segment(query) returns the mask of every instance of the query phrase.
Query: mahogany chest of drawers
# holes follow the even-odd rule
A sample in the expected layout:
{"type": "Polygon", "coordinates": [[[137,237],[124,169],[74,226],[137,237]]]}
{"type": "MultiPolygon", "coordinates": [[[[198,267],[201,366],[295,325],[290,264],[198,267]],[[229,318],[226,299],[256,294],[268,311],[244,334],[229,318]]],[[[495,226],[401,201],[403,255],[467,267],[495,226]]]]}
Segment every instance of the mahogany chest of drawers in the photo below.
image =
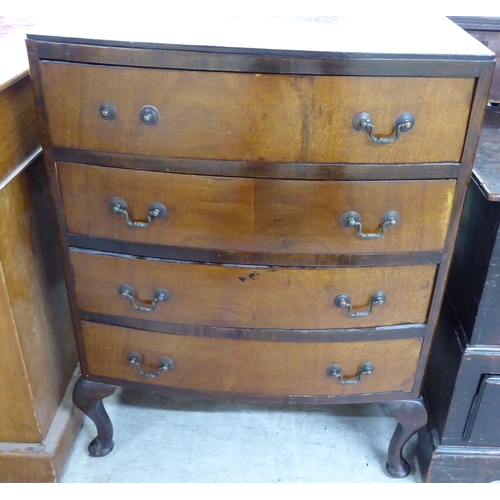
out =
{"type": "Polygon", "coordinates": [[[100,401],[120,386],[198,397],[286,403],[344,403],[383,402],[399,424],[389,448],[387,471],[396,478],[408,475],[409,467],[400,454],[405,443],[427,420],[419,392],[436,322],[494,64],[491,52],[448,20],[431,20],[424,26],[411,25],[394,46],[395,26],[373,26],[369,38],[359,36],[369,28],[356,19],[274,19],[259,22],[227,19],[187,26],[183,20],[171,20],[159,31],[93,34],[71,31],[28,35],[28,48],[45,156],[50,174],[82,371],[73,401],[96,423],[98,435],[88,447],[91,454],[99,457],[112,451],[112,427],[100,401]]]}

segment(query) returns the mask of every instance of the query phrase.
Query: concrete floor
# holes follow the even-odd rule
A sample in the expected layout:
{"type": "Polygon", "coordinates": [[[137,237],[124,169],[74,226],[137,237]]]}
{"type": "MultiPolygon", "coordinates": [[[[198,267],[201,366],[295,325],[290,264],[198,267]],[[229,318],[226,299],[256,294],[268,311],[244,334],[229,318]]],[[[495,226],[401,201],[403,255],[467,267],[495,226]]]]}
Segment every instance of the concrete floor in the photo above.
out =
{"type": "Polygon", "coordinates": [[[114,395],[104,400],[115,430],[115,448],[110,455],[102,458],[90,458],[87,453],[87,445],[95,435],[95,426],[86,418],[62,477],[62,483],[360,483],[421,483],[416,458],[416,436],[406,445],[405,454],[412,467],[412,473],[405,479],[391,479],[385,471],[386,451],[397,421],[386,416],[382,407],[376,404],[325,406],[280,406],[209,402],[174,398],[123,389],[119,389],[114,395]]]}

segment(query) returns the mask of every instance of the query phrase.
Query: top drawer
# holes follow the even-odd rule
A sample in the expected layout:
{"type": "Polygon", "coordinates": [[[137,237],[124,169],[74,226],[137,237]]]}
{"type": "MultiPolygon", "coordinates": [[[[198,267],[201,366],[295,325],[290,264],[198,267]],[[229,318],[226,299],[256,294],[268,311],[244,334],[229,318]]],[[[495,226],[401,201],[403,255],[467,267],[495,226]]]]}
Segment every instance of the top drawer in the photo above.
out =
{"type": "Polygon", "coordinates": [[[44,96],[53,146],[162,157],[266,162],[339,163],[396,163],[457,162],[461,159],[475,79],[386,77],[308,76],[187,71],[97,66],[47,62],[40,63],[44,96]],[[391,144],[375,144],[366,132],[355,131],[351,122],[359,112],[370,113],[376,138],[394,135],[396,118],[404,112],[411,113],[415,119],[415,126],[391,144]],[[152,126],[141,121],[140,113],[143,106],[153,106],[159,113],[158,122],[152,126]],[[112,120],[103,118],[98,111],[102,103],[112,103],[118,115],[112,120]]]}

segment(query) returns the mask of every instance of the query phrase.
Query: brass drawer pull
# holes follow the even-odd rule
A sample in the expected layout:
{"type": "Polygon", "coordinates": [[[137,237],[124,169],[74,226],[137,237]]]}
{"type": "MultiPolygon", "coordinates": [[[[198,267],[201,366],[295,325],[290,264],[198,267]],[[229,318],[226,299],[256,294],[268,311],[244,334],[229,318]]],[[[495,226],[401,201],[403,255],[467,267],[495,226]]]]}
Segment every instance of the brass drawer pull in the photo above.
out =
{"type": "Polygon", "coordinates": [[[395,123],[396,131],[394,136],[388,138],[380,137],[375,137],[373,130],[374,128],[371,116],[365,112],[359,113],[353,118],[352,125],[355,130],[362,132],[367,131],[372,141],[379,144],[390,144],[397,140],[402,132],[408,132],[415,126],[415,119],[412,114],[405,112],[398,116],[395,123]]]}
{"type": "Polygon", "coordinates": [[[362,312],[352,312],[352,305],[350,302],[350,295],[341,293],[334,298],[334,305],[341,308],[347,308],[349,316],[354,317],[365,317],[369,315],[373,312],[375,306],[379,306],[385,303],[387,299],[386,294],[382,291],[378,291],[373,294],[370,299],[370,307],[368,311],[362,312]]]}
{"type": "Polygon", "coordinates": [[[397,225],[400,221],[400,216],[398,212],[392,211],[386,212],[383,216],[381,221],[382,225],[381,231],[378,233],[363,233],[361,219],[360,215],[354,211],[349,211],[344,214],[341,219],[341,224],[347,228],[356,228],[359,236],[364,239],[376,239],[382,237],[385,233],[387,228],[397,225]]]}
{"type": "Polygon", "coordinates": [[[328,376],[336,377],[339,383],[344,384],[355,384],[361,381],[364,376],[369,376],[374,372],[375,368],[374,364],[370,362],[365,362],[360,365],[358,369],[358,373],[355,377],[351,378],[343,378],[342,373],[342,369],[340,365],[335,364],[331,364],[326,368],[326,372],[328,376]]]}
{"type": "Polygon", "coordinates": [[[141,364],[143,361],[142,355],[137,352],[129,352],[127,356],[128,362],[132,365],[136,366],[139,373],[143,376],[149,378],[157,378],[162,372],[167,371],[172,371],[176,365],[172,357],[166,356],[159,359],[157,373],[150,373],[144,372],[141,368],[141,364]]]}
{"type": "Polygon", "coordinates": [[[123,284],[119,286],[118,291],[121,296],[125,298],[128,298],[135,309],[142,312],[151,312],[155,310],[158,302],[166,302],[170,300],[170,293],[168,290],[160,288],[154,291],[154,297],[151,301],[151,307],[147,307],[139,306],[135,303],[135,292],[132,286],[127,284],[123,284]]]}
{"type": "Polygon", "coordinates": [[[165,218],[167,214],[167,209],[163,204],[155,202],[150,204],[149,208],[148,217],[148,222],[141,222],[131,221],[127,210],[128,208],[127,204],[122,198],[115,197],[110,200],[110,207],[113,212],[124,216],[126,223],[130,226],[136,228],[144,228],[149,226],[152,222],[154,218],[158,220],[165,218]]]}

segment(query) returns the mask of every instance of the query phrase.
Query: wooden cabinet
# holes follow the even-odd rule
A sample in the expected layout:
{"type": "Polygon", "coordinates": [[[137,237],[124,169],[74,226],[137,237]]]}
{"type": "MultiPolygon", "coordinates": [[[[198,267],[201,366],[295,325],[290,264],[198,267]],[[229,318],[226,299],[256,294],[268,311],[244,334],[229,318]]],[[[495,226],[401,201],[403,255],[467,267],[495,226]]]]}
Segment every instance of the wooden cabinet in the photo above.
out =
{"type": "Polygon", "coordinates": [[[29,34],[27,43],[44,147],[58,219],[61,246],[83,376],[75,388],[74,402],[96,422],[99,436],[88,447],[91,454],[99,457],[112,451],[112,428],[100,401],[118,385],[189,396],[257,401],[323,403],[383,402],[401,424],[389,450],[387,469],[396,478],[409,474],[409,465],[400,457],[403,445],[428,418],[420,397],[421,383],[441,301],[493,67],[493,54],[447,19],[431,20],[397,41],[397,50],[384,35],[397,26],[375,26],[370,37],[355,37],[362,19],[262,19],[258,29],[242,19],[220,19],[203,35],[181,18],[154,41],[141,31],[124,29],[125,38],[63,31],[29,34]],[[272,39],[252,35],[265,32],[272,27],[272,39]]]}
{"type": "Polygon", "coordinates": [[[3,61],[0,79],[0,278],[0,335],[2,352],[0,366],[0,482],[54,482],[59,478],[82,421],[82,417],[69,406],[71,392],[65,395],[69,383],[71,391],[75,381],[71,378],[78,362],[61,262],[57,250],[57,234],[52,210],[47,176],[42,160],[32,91],[23,49],[23,36],[3,36],[3,27],[0,22],[0,53],[3,61]]]}
{"type": "Polygon", "coordinates": [[[428,431],[419,433],[419,459],[425,480],[429,482],[487,482],[500,480],[500,443],[497,420],[500,403],[499,379],[500,371],[500,338],[498,273],[498,260],[500,256],[500,229],[499,178],[498,171],[500,164],[500,106],[489,106],[481,134],[471,184],[466,201],[446,296],[446,305],[441,316],[425,382],[425,396],[430,412],[428,431]]]}

